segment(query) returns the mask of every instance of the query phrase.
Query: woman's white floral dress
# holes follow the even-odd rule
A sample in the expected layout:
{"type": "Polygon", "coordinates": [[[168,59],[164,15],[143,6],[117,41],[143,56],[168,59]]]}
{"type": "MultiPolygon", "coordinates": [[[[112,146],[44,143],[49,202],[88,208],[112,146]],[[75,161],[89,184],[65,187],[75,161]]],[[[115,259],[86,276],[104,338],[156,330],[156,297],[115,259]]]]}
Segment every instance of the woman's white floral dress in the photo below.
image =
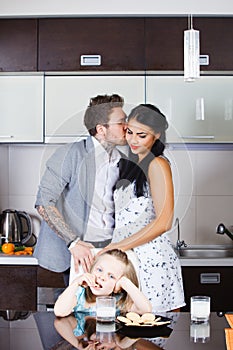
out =
{"type": "MultiPolygon", "coordinates": [[[[185,305],[184,300],[183,286],[180,263],[174,251],[170,241],[165,233],[154,240],[133,249],[139,260],[139,270],[140,282],[142,290],[151,302],[155,313],[167,311],[178,308],[185,305]]],[[[113,235],[113,242],[117,242],[135,233],[152,221],[155,217],[154,207],[151,196],[146,197],[142,196],[137,198],[134,193],[134,184],[129,184],[126,188],[122,189],[122,187],[114,191],[115,211],[115,229],[113,235]]]]}

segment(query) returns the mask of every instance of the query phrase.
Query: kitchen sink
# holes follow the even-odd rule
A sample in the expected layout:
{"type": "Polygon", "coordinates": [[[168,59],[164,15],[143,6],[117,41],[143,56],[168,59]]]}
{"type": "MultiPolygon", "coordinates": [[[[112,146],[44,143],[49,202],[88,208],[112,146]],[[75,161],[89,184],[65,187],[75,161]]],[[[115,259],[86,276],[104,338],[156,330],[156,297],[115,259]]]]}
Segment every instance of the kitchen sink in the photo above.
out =
{"type": "Polygon", "coordinates": [[[210,258],[214,259],[227,258],[233,258],[233,246],[191,246],[189,247],[185,247],[175,251],[180,258],[201,259],[210,258]]]}

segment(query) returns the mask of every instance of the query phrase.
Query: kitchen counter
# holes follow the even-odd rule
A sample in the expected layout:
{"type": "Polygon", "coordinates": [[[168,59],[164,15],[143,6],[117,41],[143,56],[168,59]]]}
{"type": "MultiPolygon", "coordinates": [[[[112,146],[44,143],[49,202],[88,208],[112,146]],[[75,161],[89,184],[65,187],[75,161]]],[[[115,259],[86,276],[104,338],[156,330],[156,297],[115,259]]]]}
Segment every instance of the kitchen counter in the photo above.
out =
{"type": "Polygon", "coordinates": [[[2,253],[0,255],[0,278],[1,282],[0,295],[0,309],[4,307],[11,310],[28,310],[29,307],[32,310],[36,310],[37,306],[37,278],[38,260],[31,256],[19,256],[9,255],[2,253]]]}
{"type": "MultiPolygon", "coordinates": [[[[75,348],[77,348],[77,338],[74,337],[72,323],[67,323],[67,318],[63,318],[59,319],[55,330],[54,322],[56,319],[53,312],[27,312],[22,313],[22,319],[17,320],[17,316],[20,317],[20,312],[14,312],[0,311],[0,323],[1,347],[6,350],[15,349],[20,350],[31,349],[42,350],[54,348],[59,344],[61,348],[68,348],[72,342],[72,338],[76,344],[75,348]],[[66,326],[64,328],[63,321],[66,326]]],[[[208,327],[199,331],[202,335],[207,332],[209,334],[209,338],[205,343],[197,342],[190,338],[191,332],[190,313],[169,313],[165,315],[172,319],[170,335],[167,337],[162,337],[162,332],[156,330],[153,338],[138,337],[137,330],[132,338],[125,336],[124,331],[119,339],[118,334],[105,333],[106,345],[98,343],[98,347],[93,344],[93,349],[105,349],[114,348],[118,344],[118,349],[124,349],[132,346],[135,350],[157,350],[161,349],[172,350],[176,349],[183,350],[226,350],[225,335],[224,329],[229,327],[225,317],[218,317],[215,313],[211,312],[210,320],[208,327]]],[[[95,322],[92,327],[95,334],[95,322]]],[[[196,335],[199,330],[195,329],[196,335]]]]}
{"type": "MultiPolygon", "coordinates": [[[[233,258],[220,258],[216,259],[208,258],[202,258],[198,259],[188,258],[179,257],[181,266],[233,266],[233,258]]],[[[38,265],[38,263],[37,259],[32,256],[13,256],[1,253],[0,254],[0,265],[38,265]]]]}
{"type": "Polygon", "coordinates": [[[19,256],[15,255],[9,255],[2,253],[0,253],[0,265],[38,265],[38,262],[36,258],[32,256],[28,255],[29,256],[23,255],[19,256]]]}
{"type": "Polygon", "coordinates": [[[233,246],[231,245],[189,245],[185,248],[181,247],[179,251],[174,248],[182,266],[191,266],[195,267],[202,266],[213,266],[211,267],[229,266],[227,267],[233,266],[233,256],[232,252],[233,246]],[[183,250],[184,254],[187,250],[191,252],[191,256],[181,256],[179,255],[183,250]],[[197,255],[193,254],[192,250],[199,250],[203,252],[197,255]],[[218,253],[216,257],[214,253],[218,253]],[[225,256],[225,251],[227,252],[225,256]]]}
{"type": "Polygon", "coordinates": [[[181,266],[191,266],[195,267],[200,266],[211,266],[215,267],[226,266],[233,266],[233,258],[215,258],[217,259],[209,258],[199,258],[201,259],[187,258],[179,257],[180,262],[181,266]]]}

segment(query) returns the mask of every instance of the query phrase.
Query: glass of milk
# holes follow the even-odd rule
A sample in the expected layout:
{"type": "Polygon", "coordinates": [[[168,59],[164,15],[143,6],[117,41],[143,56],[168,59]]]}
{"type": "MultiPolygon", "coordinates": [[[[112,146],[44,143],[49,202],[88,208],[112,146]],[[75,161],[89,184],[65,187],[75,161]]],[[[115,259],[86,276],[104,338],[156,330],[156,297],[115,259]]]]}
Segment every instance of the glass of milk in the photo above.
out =
{"type": "Polygon", "coordinates": [[[116,298],[111,296],[102,296],[96,298],[96,316],[97,322],[99,322],[110,323],[115,321],[116,313],[116,298]]]}
{"type": "Polygon", "coordinates": [[[191,321],[197,323],[202,323],[207,322],[209,321],[210,311],[210,297],[208,296],[192,296],[191,299],[191,305],[190,309],[191,317],[191,321]]]}

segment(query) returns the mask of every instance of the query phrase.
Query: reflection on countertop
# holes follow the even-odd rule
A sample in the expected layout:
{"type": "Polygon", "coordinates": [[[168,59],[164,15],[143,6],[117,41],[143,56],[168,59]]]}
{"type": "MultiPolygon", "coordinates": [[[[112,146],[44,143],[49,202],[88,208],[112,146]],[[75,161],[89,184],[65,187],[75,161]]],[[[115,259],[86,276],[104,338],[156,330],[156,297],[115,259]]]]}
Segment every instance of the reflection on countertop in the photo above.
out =
{"type": "MultiPolygon", "coordinates": [[[[84,335],[82,334],[75,336],[74,331],[77,326],[77,321],[73,314],[64,318],[56,318],[53,311],[37,312],[29,312],[25,317],[25,311],[20,319],[20,312],[10,313],[11,320],[7,320],[7,310],[0,312],[0,330],[1,348],[5,350],[10,350],[14,349],[21,350],[32,350],[79,349],[107,349],[111,348],[124,349],[162,350],[160,349],[172,350],[176,349],[183,350],[217,350],[225,348],[225,336],[224,329],[229,327],[225,317],[220,317],[215,313],[211,313],[208,331],[209,339],[204,343],[194,342],[193,331],[190,322],[190,313],[167,313],[162,315],[171,318],[172,322],[169,326],[172,330],[167,337],[160,337],[158,331],[156,337],[152,338],[138,338],[137,334],[132,338],[118,332],[114,332],[110,331],[111,335],[99,334],[102,330],[98,328],[96,333],[96,327],[95,318],[89,317],[88,327],[84,329],[84,335]]],[[[106,333],[106,329],[103,329],[104,333],[106,333]]]]}

